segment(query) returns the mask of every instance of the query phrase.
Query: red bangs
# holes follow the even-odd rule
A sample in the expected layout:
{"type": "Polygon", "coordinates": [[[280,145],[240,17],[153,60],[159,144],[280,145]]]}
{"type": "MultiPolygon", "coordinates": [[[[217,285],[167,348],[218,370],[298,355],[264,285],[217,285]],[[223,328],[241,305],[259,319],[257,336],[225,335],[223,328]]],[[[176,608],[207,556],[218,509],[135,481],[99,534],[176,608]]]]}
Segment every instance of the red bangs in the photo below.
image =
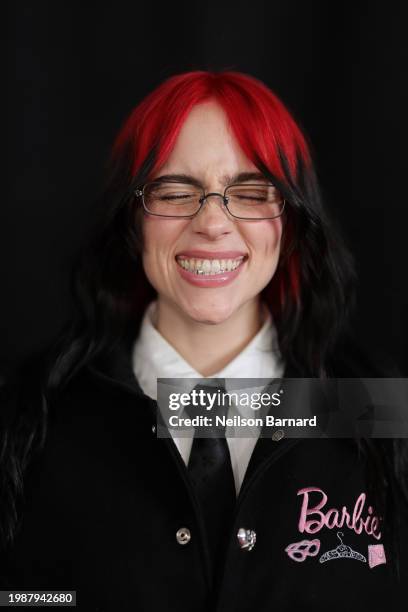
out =
{"type": "Polygon", "coordinates": [[[168,79],[147,96],[131,113],[116,138],[112,152],[113,157],[119,156],[123,147],[130,144],[133,155],[133,176],[137,173],[142,164],[154,148],[155,158],[152,174],[162,166],[171,152],[181,128],[193,106],[211,99],[215,100],[224,109],[236,138],[247,157],[257,166],[261,163],[277,178],[286,183],[286,176],[282,162],[283,157],[292,180],[296,180],[299,159],[307,168],[311,162],[307,144],[303,135],[290,114],[276,95],[257,79],[241,73],[230,71],[215,73],[200,71],[194,71],[174,76],[168,79]]]}

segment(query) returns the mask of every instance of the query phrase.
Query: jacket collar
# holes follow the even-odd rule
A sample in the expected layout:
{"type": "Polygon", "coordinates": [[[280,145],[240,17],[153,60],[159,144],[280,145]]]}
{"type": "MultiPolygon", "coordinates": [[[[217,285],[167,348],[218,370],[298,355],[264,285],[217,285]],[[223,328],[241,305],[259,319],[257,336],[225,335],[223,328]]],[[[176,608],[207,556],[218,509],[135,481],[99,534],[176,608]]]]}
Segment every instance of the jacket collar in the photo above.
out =
{"type": "MultiPolygon", "coordinates": [[[[109,351],[100,355],[86,366],[88,370],[91,374],[107,384],[122,388],[126,391],[133,393],[141,397],[148,398],[152,401],[144,392],[139,383],[135,375],[132,365],[132,353],[133,343],[128,340],[123,339],[118,341],[115,345],[111,347],[109,351]]],[[[283,378],[301,378],[301,373],[293,363],[287,363],[285,367],[283,378]]]]}
{"type": "Polygon", "coordinates": [[[106,351],[92,360],[86,367],[89,372],[100,381],[108,385],[121,388],[125,391],[153,401],[144,392],[135,376],[132,366],[131,351],[132,353],[132,343],[127,339],[120,339],[106,351]]]}

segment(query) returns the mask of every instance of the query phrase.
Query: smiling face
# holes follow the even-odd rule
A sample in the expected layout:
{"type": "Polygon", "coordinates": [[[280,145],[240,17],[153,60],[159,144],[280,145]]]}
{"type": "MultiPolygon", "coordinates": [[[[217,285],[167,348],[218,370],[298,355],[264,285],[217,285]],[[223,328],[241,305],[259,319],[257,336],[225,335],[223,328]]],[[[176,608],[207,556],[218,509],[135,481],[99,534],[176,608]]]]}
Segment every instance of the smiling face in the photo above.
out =
{"type": "MultiPolygon", "coordinates": [[[[263,220],[242,220],[232,217],[224,207],[221,197],[210,196],[197,215],[190,219],[165,218],[146,214],[143,221],[144,246],[143,265],[148,279],[157,292],[159,301],[186,317],[197,322],[212,324],[222,323],[258,300],[260,292],[268,283],[274,274],[278,263],[282,230],[282,217],[263,220]]],[[[223,193],[226,186],[235,181],[237,176],[244,173],[260,173],[243,152],[229,127],[226,115],[219,105],[212,101],[196,105],[191,111],[180,132],[173,149],[166,162],[152,178],[155,179],[164,175],[190,175],[204,187],[206,193],[215,192],[223,193]]]]}

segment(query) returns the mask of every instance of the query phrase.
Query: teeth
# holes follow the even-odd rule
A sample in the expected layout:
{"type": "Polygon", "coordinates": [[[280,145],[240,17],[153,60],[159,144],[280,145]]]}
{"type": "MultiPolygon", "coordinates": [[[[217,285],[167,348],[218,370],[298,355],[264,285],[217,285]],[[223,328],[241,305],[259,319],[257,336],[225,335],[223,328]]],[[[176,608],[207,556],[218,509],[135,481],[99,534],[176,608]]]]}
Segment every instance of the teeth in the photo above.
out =
{"type": "Polygon", "coordinates": [[[206,274],[209,274],[211,271],[211,264],[210,260],[206,260],[208,259],[204,260],[201,267],[202,271],[206,274]]]}
{"type": "Polygon", "coordinates": [[[211,264],[211,273],[214,274],[218,273],[220,271],[221,267],[220,261],[216,260],[213,260],[211,264]]]}
{"type": "Polygon", "coordinates": [[[220,260],[216,259],[211,260],[207,259],[202,259],[178,257],[177,260],[178,264],[185,269],[191,272],[202,275],[215,275],[227,271],[231,271],[237,268],[242,262],[244,258],[242,255],[241,257],[234,259],[224,259],[220,260]]]}

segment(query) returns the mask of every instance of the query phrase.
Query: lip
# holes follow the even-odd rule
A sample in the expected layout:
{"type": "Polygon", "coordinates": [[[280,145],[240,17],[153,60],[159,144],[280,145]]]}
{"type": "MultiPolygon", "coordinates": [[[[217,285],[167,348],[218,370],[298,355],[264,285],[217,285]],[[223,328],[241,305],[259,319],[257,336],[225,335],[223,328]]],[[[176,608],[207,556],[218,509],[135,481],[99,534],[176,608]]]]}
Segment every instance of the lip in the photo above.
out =
{"type": "Polygon", "coordinates": [[[226,286],[232,282],[241,272],[247,261],[246,257],[242,262],[235,270],[219,273],[215,275],[199,275],[184,269],[177,263],[175,264],[182,278],[191,284],[203,288],[210,288],[226,286]]]}
{"type": "Polygon", "coordinates": [[[226,251],[216,251],[194,250],[185,250],[177,253],[176,257],[183,256],[187,258],[213,259],[234,259],[240,257],[246,257],[247,253],[239,251],[232,251],[234,250],[226,251]]]}

